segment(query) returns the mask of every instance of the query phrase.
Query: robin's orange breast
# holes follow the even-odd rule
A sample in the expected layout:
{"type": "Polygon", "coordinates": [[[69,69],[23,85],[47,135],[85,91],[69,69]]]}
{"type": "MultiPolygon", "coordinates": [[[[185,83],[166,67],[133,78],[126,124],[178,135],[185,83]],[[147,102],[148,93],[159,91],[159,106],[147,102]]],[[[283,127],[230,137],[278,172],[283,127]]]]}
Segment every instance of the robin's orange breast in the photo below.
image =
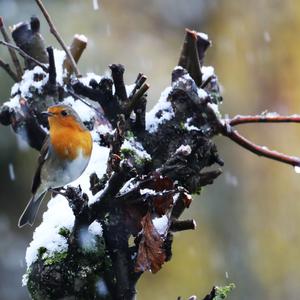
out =
{"type": "Polygon", "coordinates": [[[51,128],[50,133],[50,140],[53,148],[58,156],[62,159],[72,160],[76,159],[81,151],[84,156],[88,157],[91,155],[92,147],[92,139],[91,135],[89,131],[85,130],[84,131],[75,129],[71,127],[60,127],[56,128],[51,128]]]}

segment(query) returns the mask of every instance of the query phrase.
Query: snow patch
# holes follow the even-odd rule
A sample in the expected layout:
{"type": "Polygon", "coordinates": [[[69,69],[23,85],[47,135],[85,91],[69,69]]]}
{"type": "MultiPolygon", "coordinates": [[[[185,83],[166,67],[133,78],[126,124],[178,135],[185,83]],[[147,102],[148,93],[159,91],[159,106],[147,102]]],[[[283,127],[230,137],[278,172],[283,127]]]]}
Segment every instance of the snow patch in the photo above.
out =
{"type": "Polygon", "coordinates": [[[159,125],[165,122],[166,121],[171,120],[174,116],[174,112],[170,102],[166,100],[168,96],[171,91],[172,87],[167,87],[161,94],[160,98],[157,103],[146,115],[146,130],[151,133],[153,133],[157,131],[159,125]],[[157,113],[160,112],[161,110],[161,114],[157,117],[157,113]]]}
{"type": "Polygon", "coordinates": [[[63,80],[64,74],[63,63],[66,57],[66,54],[64,50],[62,50],[54,49],[53,51],[55,63],[56,73],[56,81],[61,85],[63,85],[63,80]]]}
{"type": "Polygon", "coordinates": [[[85,35],[81,34],[75,34],[74,37],[75,38],[78,40],[82,41],[83,43],[87,43],[88,41],[88,39],[85,35]]]}
{"type": "Polygon", "coordinates": [[[40,226],[36,228],[33,234],[33,239],[28,247],[26,251],[26,257],[25,257],[28,269],[38,258],[38,250],[42,247],[47,249],[43,256],[45,258],[53,256],[55,253],[67,251],[68,248],[67,239],[58,233],[62,227],[71,230],[74,224],[74,220],[75,218],[72,210],[69,205],[68,201],[62,195],[57,195],[48,202],[48,209],[43,215],[43,221],[40,226]]]}
{"type": "Polygon", "coordinates": [[[205,40],[208,40],[208,35],[207,34],[202,32],[198,32],[198,34],[197,32],[198,36],[205,40]]]}
{"type": "Polygon", "coordinates": [[[119,193],[120,195],[124,194],[133,189],[136,187],[137,187],[138,183],[136,182],[135,178],[132,178],[126,182],[120,190],[119,193]]]}
{"type": "Polygon", "coordinates": [[[189,118],[188,117],[185,123],[184,122],[184,127],[187,131],[191,131],[193,130],[197,131],[201,131],[201,129],[193,125],[190,125],[191,120],[192,122],[192,117],[189,118]]]}
{"type": "Polygon", "coordinates": [[[102,225],[97,221],[95,221],[89,225],[88,230],[90,233],[96,236],[96,235],[101,237],[103,233],[102,225]]]}
{"type": "Polygon", "coordinates": [[[134,152],[138,157],[142,159],[151,160],[151,157],[146,151],[143,147],[141,143],[136,141],[132,138],[128,139],[125,139],[121,147],[121,151],[123,149],[128,149],[134,152]]]}
{"type": "Polygon", "coordinates": [[[201,69],[202,77],[202,81],[204,82],[210,77],[214,75],[215,75],[214,70],[215,69],[211,66],[202,66],[201,69]]]}
{"type": "Polygon", "coordinates": [[[204,90],[200,88],[197,89],[197,93],[199,97],[199,98],[204,99],[208,96],[207,92],[204,90]]]}
{"type": "Polygon", "coordinates": [[[157,217],[152,220],[152,222],[155,228],[160,235],[165,235],[168,229],[169,225],[169,218],[165,215],[159,218],[157,217]]]}
{"type": "Polygon", "coordinates": [[[146,188],[144,189],[140,189],[140,194],[143,195],[147,194],[150,195],[156,195],[156,191],[151,189],[146,188]]]}
{"type": "Polygon", "coordinates": [[[22,287],[27,286],[28,281],[29,277],[29,276],[26,272],[24,275],[23,273],[22,280],[22,287]]]}
{"type": "Polygon", "coordinates": [[[185,155],[183,156],[186,156],[190,155],[192,150],[190,146],[188,145],[182,145],[176,150],[175,154],[179,154],[178,153],[185,155]]]}
{"type": "Polygon", "coordinates": [[[75,100],[72,96],[67,96],[62,103],[66,105],[72,106],[72,107],[78,114],[80,118],[83,122],[88,122],[95,117],[96,113],[94,109],[90,107],[80,100],[78,99],[75,100]]]}

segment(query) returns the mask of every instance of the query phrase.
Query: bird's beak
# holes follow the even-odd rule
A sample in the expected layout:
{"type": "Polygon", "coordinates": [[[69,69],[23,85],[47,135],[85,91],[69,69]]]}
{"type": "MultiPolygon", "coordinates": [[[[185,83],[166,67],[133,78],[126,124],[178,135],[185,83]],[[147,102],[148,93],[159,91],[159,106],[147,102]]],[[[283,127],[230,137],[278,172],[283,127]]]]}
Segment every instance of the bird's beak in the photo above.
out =
{"type": "Polygon", "coordinates": [[[42,115],[47,116],[49,117],[55,115],[53,113],[46,111],[41,112],[42,115]]]}

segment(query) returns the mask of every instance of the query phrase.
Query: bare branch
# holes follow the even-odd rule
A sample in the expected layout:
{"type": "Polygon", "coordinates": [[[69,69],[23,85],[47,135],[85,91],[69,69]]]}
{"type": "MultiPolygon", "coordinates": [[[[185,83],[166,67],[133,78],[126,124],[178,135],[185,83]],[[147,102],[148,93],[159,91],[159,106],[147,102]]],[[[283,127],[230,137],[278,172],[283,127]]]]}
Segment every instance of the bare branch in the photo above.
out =
{"type": "Polygon", "coordinates": [[[29,55],[20,48],[14,45],[1,40],[0,39],[0,44],[7,46],[7,47],[15,50],[19,52],[20,55],[25,58],[32,61],[37,65],[41,67],[45,72],[48,72],[48,68],[43,64],[29,55]]]}
{"type": "Polygon", "coordinates": [[[49,26],[50,30],[51,33],[55,36],[57,40],[64,50],[69,59],[73,69],[76,75],[76,77],[80,77],[81,75],[79,70],[77,66],[73,56],[56,29],[51,19],[51,18],[43,4],[41,0],[36,0],[37,5],[38,5],[42,12],[49,26]]]}
{"type": "Polygon", "coordinates": [[[202,82],[202,78],[200,61],[199,59],[197,45],[197,33],[198,32],[187,29],[185,30],[186,32],[184,42],[182,46],[182,47],[179,60],[178,65],[186,69],[194,80],[197,85],[200,86],[202,82]]]}
{"type": "Polygon", "coordinates": [[[136,80],[135,84],[136,84],[134,88],[130,94],[129,99],[131,99],[134,95],[138,89],[140,89],[143,84],[144,84],[147,79],[148,78],[144,75],[140,73],[139,74],[136,80]]]}
{"type": "Polygon", "coordinates": [[[132,99],[128,102],[126,110],[126,115],[130,115],[131,112],[136,108],[142,97],[146,92],[149,88],[150,87],[146,82],[132,97],[132,99]]]}
{"type": "Polygon", "coordinates": [[[53,49],[52,47],[48,47],[47,49],[49,60],[49,82],[54,88],[56,85],[56,72],[55,61],[54,56],[53,49]]]}
{"type": "Polygon", "coordinates": [[[274,114],[274,115],[273,115],[268,114],[264,115],[246,116],[238,115],[233,118],[229,120],[229,125],[233,126],[250,123],[300,123],[300,115],[296,115],[296,114],[288,116],[283,116],[274,114]]]}
{"type": "MultiPolygon", "coordinates": [[[[70,47],[70,51],[76,63],[78,62],[81,56],[87,45],[87,40],[85,36],[80,35],[76,34],[73,39],[72,43],[70,47]]],[[[67,56],[64,61],[64,67],[67,71],[68,76],[70,76],[70,75],[73,71],[74,70],[69,58],[67,56]]]]}
{"type": "MultiPolygon", "coordinates": [[[[16,70],[17,81],[20,81],[23,73],[21,65],[17,56],[13,48],[8,48],[9,52],[16,70]]],[[[5,42],[10,43],[11,43],[11,40],[8,34],[4,25],[3,19],[4,18],[0,17],[0,30],[5,41],[5,42]]]]}
{"type": "Polygon", "coordinates": [[[2,67],[15,82],[18,82],[19,81],[19,77],[18,76],[10,67],[8,63],[5,63],[1,58],[0,60],[0,67],[2,67]]]}
{"type": "Polygon", "coordinates": [[[253,143],[240,134],[239,134],[237,130],[233,129],[229,124],[229,123],[224,122],[222,126],[221,133],[225,136],[226,136],[238,144],[242,147],[250,151],[255,154],[284,163],[294,166],[300,166],[300,158],[283,154],[273,150],[269,150],[267,147],[258,145],[254,143],[253,143]]]}
{"type": "Polygon", "coordinates": [[[196,228],[196,224],[195,220],[173,220],[170,226],[170,231],[175,232],[189,230],[195,230],[196,228]]]}

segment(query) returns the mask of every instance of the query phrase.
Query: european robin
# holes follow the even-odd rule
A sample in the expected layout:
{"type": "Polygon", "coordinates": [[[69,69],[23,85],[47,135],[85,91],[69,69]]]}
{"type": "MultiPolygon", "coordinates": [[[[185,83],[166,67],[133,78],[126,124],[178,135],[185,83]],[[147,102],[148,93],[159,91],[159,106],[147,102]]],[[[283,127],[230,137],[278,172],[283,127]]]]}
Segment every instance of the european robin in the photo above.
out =
{"type": "Polygon", "coordinates": [[[49,136],[45,139],[38,162],[38,166],[33,180],[32,189],[32,197],[26,207],[19,220],[18,226],[21,227],[27,224],[33,224],[41,203],[48,190],[59,188],[77,179],[83,172],[86,168],[89,162],[92,150],[93,141],[90,133],[84,125],[76,112],[72,108],[65,105],[56,105],[48,108],[47,112],[43,112],[48,116],[49,126],[49,136]]]}

